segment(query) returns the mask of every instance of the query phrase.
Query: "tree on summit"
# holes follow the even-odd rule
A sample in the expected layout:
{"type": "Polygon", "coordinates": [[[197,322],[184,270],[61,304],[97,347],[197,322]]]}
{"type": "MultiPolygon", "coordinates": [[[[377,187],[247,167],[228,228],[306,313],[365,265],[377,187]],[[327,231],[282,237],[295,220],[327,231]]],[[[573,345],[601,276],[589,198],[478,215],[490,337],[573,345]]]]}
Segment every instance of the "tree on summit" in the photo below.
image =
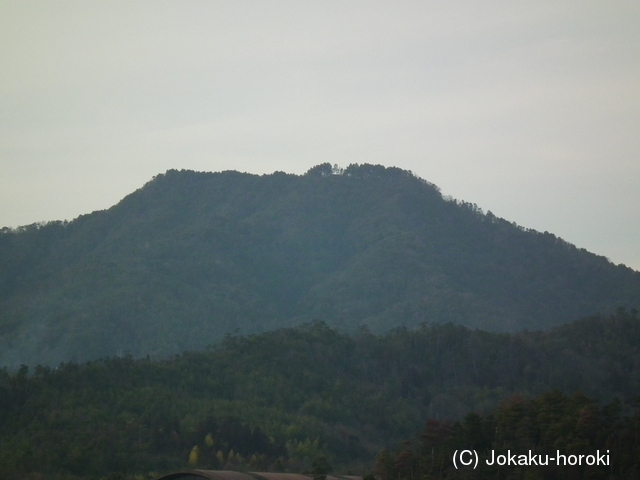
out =
{"type": "Polygon", "coordinates": [[[315,166],[308,170],[305,175],[315,177],[326,177],[332,175],[333,171],[333,168],[330,163],[326,162],[315,166]]]}

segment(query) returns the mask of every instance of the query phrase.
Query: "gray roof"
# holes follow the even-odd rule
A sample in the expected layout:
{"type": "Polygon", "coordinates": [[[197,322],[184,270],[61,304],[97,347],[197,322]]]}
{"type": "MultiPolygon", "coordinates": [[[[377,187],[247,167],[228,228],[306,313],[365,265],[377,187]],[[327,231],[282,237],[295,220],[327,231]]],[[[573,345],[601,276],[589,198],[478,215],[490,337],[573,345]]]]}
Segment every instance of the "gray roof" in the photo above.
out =
{"type": "MultiPolygon", "coordinates": [[[[243,472],[216,470],[184,470],[167,474],[158,478],[157,480],[314,480],[314,476],[308,475],[289,473],[259,472],[243,472]]],[[[349,475],[350,476],[338,476],[326,475],[324,480],[362,480],[362,477],[349,475]]]]}

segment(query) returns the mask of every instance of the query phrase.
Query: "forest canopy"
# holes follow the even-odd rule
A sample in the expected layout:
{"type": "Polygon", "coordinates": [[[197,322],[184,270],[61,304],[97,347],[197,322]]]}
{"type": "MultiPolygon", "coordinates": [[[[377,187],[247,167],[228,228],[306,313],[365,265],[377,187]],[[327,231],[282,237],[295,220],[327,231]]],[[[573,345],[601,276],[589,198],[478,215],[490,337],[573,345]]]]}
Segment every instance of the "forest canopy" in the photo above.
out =
{"type": "Polygon", "coordinates": [[[259,333],[318,320],[350,333],[365,325],[377,334],[399,327],[416,328],[423,323],[451,323],[485,330],[510,332],[548,328],[598,312],[610,312],[619,306],[640,309],[640,273],[578,248],[549,233],[525,229],[479,209],[476,205],[443,197],[436,186],[400,168],[365,164],[342,167],[325,163],[312,168],[304,175],[275,174],[258,176],[231,171],[215,173],[171,170],[158,176],[108,210],[86,214],[70,222],[43,223],[0,232],[0,365],[41,364],[52,366],[72,360],[79,362],[123,354],[157,359],[222,341],[226,333],[259,333]]]}
{"type": "Polygon", "coordinates": [[[161,361],[126,356],[83,363],[66,362],[55,368],[40,365],[0,371],[0,477],[5,478],[51,478],[84,480],[104,478],[111,474],[128,479],[185,468],[200,468],[312,472],[319,464],[338,472],[371,473],[375,467],[380,480],[421,478],[414,475],[452,474],[448,464],[442,463],[454,447],[493,448],[566,448],[568,452],[597,448],[616,448],[616,468],[637,468],[638,397],[640,393],[640,322],[638,312],[619,310],[611,316],[594,316],[544,332],[494,333],[453,325],[424,325],[412,330],[400,327],[385,334],[374,334],[364,328],[352,334],[341,333],[321,322],[249,336],[229,335],[223,343],[200,352],[189,352],[161,361]],[[553,417],[542,415],[552,407],[553,417]]]}

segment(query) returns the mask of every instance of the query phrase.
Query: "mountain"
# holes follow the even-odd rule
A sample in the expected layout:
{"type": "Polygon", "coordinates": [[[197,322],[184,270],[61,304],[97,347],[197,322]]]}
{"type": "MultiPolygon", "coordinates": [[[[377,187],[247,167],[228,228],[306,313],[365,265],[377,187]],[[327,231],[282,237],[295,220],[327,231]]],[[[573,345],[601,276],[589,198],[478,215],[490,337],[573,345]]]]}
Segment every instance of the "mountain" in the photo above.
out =
{"type": "Polygon", "coordinates": [[[578,248],[549,233],[528,230],[478,209],[475,205],[444,198],[437,187],[401,169],[370,165],[352,165],[342,171],[323,163],[301,176],[279,173],[260,176],[235,172],[207,173],[171,170],[157,177],[110,209],[79,217],[71,222],[52,222],[0,232],[0,364],[9,366],[91,359],[121,354],[163,356],[215,343],[232,331],[247,334],[291,326],[316,319],[346,331],[365,325],[379,333],[398,326],[416,326],[424,322],[447,322],[496,331],[547,328],[594,313],[640,307],[640,273],[578,248]]]}

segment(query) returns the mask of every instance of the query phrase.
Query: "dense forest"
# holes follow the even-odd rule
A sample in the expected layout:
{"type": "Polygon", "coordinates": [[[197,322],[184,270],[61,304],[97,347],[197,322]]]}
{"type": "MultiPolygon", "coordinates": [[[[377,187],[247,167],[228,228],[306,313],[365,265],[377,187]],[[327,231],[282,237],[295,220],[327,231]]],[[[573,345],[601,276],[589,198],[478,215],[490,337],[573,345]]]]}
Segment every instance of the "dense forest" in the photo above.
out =
{"type": "Polygon", "coordinates": [[[413,441],[406,441],[394,449],[385,449],[379,454],[375,469],[377,480],[460,479],[503,479],[558,480],[607,479],[632,480],[640,478],[640,399],[625,403],[617,401],[602,406],[593,400],[579,393],[569,396],[553,391],[532,399],[515,395],[486,416],[471,411],[463,420],[452,422],[428,419],[421,435],[413,441]],[[453,462],[454,455],[463,450],[465,454],[453,462]],[[479,459],[475,465],[475,453],[479,459]]]}
{"type": "Polygon", "coordinates": [[[545,328],[619,307],[640,308],[640,273],[578,248],[549,233],[528,230],[478,209],[475,205],[443,197],[437,187],[404,170],[373,165],[351,165],[343,170],[323,163],[303,175],[275,174],[258,176],[235,172],[207,173],[171,170],[157,177],[110,209],[82,216],[70,222],[53,222],[0,231],[0,365],[16,368],[22,363],[54,366],[72,360],[80,362],[119,355],[157,359],[221,341],[226,333],[257,333],[319,320],[350,333],[365,325],[377,334],[402,326],[414,328],[425,322],[458,324],[486,330],[510,332],[545,328]]]}
{"type": "Polygon", "coordinates": [[[80,363],[66,362],[54,368],[42,365],[0,370],[0,477],[4,479],[141,480],[163,472],[187,467],[306,472],[375,473],[380,480],[417,480],[425,478],[637,478],[640,382],[640,319],[637,311],[616,310],[615,314],[594,316],[545,331],[513,333],[488,332],[451,324],[425,324],[415,329],[400,327],[379,335],[363,327],[351,334],[343,333],[320,322],[254,335],[227,335],[223,343],[163,360],[126,356],[80,363]],[[523,470],[509,466],[468,472],[454,470],[449,460],[452,450],[469,447],[482,452],[533,448],[540,453],[560,449],[571,455],[610,448],[612,468],[572,469],[523,470]]]}

